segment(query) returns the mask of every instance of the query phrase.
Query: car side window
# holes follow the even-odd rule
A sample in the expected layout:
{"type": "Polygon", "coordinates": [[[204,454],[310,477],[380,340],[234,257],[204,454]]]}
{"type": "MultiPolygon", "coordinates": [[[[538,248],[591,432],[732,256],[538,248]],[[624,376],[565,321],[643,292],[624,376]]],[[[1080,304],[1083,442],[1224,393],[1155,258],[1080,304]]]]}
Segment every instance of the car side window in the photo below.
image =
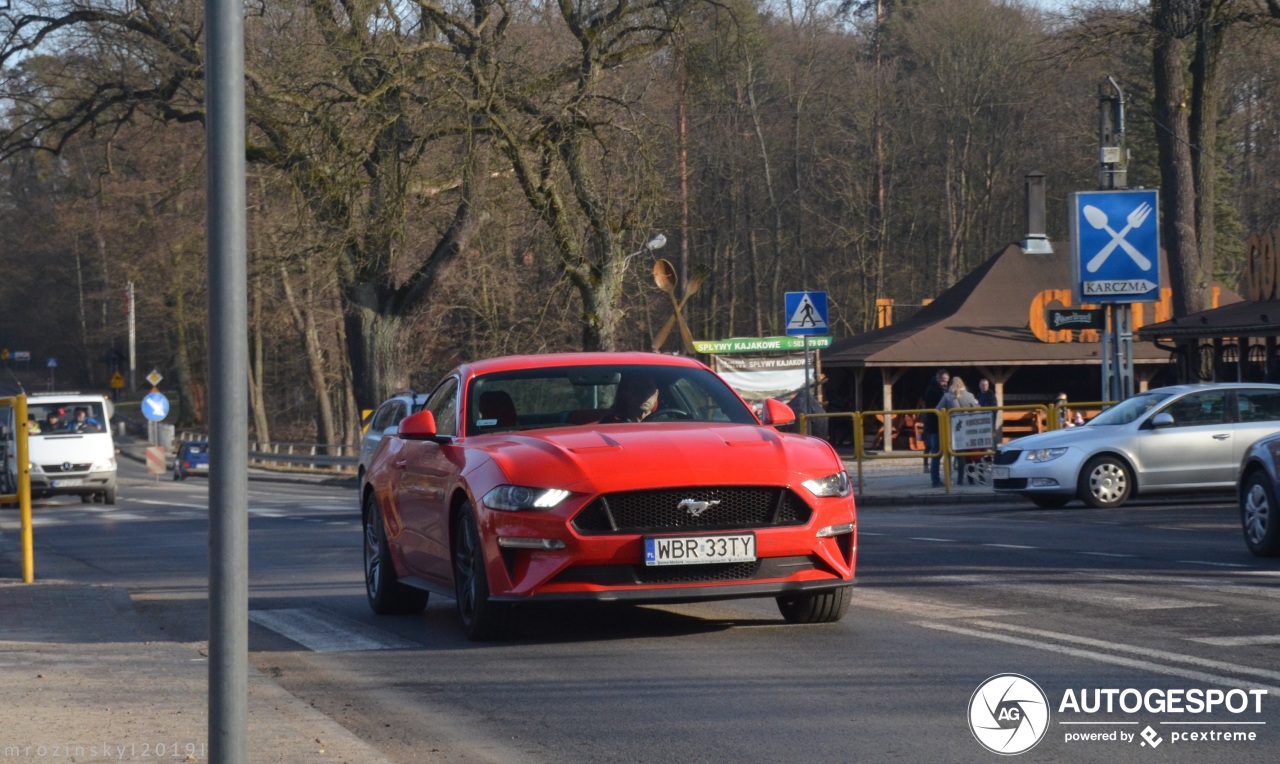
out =
{"type": "Polygon", "coordinates": [[[439,385],[431,394],[426,405],[425,410],[431,411],[435,419],[437,433],[444,435],[455,435],[457,431],[457,399],[458,383],[455,378],[450,378],[439,385]]]}
{"type": "Polygon", "coordinates": [[[1174,426],[1192,426],[1225,424],[1225,391],[1208,391],[1188,395],[1172,403],[1166,410],[1174,418],[1174,426]]]}
{"type": "Polygon", "coordinates": [[[1239,421],[1244,422],[1255,422],[1280,421],[1280,391],[1262,390],[1239,390],[1237,394],[1239,421]]]}
{"type": "Polygon", "coordinates": [[[370,430],[377,432],[382,432],[393,424],[393,418],[396,402],[392,401],[388,401],[378,409],[370,426],[370,430]]]}

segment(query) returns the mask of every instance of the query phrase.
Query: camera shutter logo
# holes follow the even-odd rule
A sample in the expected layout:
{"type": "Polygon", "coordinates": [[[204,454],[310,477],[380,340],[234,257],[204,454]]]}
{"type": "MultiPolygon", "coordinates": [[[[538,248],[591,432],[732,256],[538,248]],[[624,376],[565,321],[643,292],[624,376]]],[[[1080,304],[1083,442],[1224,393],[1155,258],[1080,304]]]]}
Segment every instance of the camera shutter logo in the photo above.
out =
{"type": "Polygon", "coordinates": [[[1049,703],[1046,695],[1035,682],[1024,676],[1016,674],[1000,674],[987,679],[972,695],[969,705],[969,726],[974,737],[983,747],[997,754],[1008,755],[1020,754],[1033,748],[1044,738],[1049,726],[1049,703]]]}

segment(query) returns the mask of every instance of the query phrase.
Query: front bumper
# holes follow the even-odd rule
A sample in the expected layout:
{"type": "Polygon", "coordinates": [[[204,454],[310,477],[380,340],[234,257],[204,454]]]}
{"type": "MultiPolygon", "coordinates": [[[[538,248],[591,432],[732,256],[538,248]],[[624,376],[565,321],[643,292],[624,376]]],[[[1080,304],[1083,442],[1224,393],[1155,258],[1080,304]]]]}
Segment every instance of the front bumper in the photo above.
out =
{"type": "Polygon", "coordinates": [[[114,470],[92,472],[56,474],[32,472],[30,476],[31,493],[33,497],[45,497],[57,495],[89,495],[103,492],[116,487],[118,473],[114,470]]]}
{"type": "Polygon", "coordinates": [[[1048,462],[1040,463],[1027,461],[1025,452],[1019,454],[1017,460],[1008,465],[994,464],[992,482],[994,491],[1002,493],[1033,494],[1074,496],[1077,492],[1080,463],[1071,450],[1067,454],[1048,462]],[[1007,469],[1007,474],[1000,472],[1007,469]]]}
{"type": "Polygon", "coordinates": [[[857,545],[856,522],[852,498],[820,500],[804,524],[736,529],[726,528],[665,528],[648,532],[582,533],[571,522],[580,507],[561,513],[518,512],[512,513],[481,510],[482,537],[493,599],[509,602],[576,600],[646,602],[700,601],[750,597],[761,597],[844,588],[854,582],[857,545]],[[755,535],[755,561],[682,565],[645,565],[644,538],[749,533],[755,535]],[[500,545],[499,539],[543,539],[560,548],[526,549],[500,545]],[[820,529],[843,526],[835,535],[818,536],[820,529]]]}

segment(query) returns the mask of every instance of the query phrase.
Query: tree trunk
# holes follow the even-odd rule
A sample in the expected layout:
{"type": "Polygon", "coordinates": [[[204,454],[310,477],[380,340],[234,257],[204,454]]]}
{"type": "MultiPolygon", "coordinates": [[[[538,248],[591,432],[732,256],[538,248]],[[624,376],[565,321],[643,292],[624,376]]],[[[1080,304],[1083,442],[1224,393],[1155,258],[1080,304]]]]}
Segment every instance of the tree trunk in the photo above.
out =
{"type": "Polygon", "coordinates": [[[1185,316],[1208,308],[1209,275],[1204,269],[1197,246],[1194,175],[1186,107],[1187,95],[1185,85],[1182,42],[1171,35],[1159,33],[1154,50],[1154,77],[1161,186],[1163,196],[1162,237],[1168,253],[1175,315],[1185,316]]]}
{"type": "Polygon", "coordinates": [[[287,306],[293,319],[295,328],[303,342],[308,370],[316,400],[317,439],[320,444],[332,445],[338,442],[332,403],[330,396],[323,348],[316,323],[310,289],[303,293],[304,301],[300,303],[294,293],[287,268],[282,265],[280,269],[281,281],[287,306]]]}
{"type": "Polygon", "coordinates": [[[262,295],[256,287],[251,291],[252,299],[250,328],[251,340],[251,349],[249,371],[249,385],[251,410],[254,422],[254,434],[257,441],[270,442],[270,425],[266,412],[264,374],[265,376],[265,358],[263,336],[262,305],[262,295]]]}
{"type": "Polygon", "coordinates": [[[346,303],[345,328],[349,355],[352,360],[353,385],[357,401],[369,407],[376,407],[377,403],[387,398],[391,392],[408,387],[408,380],[402,361],[402,350],[398,344],[402,320],[401,316],[379,310],[372,298],[373,287],[361,285],[346,286],[346,303]]]}
{"type": "Polygon", "coordinates": [[[1201,270],[1211,276],[1216,270],[1215,214],[1217,175],[1217,143],[1219,111],[1219,93],[1218,60],[1225,29],[1210,18],[1198,25],[1192,68],[1192,85],[1191,110],[1189,123],[1196,201],[1195,221],[1201,270]]]}

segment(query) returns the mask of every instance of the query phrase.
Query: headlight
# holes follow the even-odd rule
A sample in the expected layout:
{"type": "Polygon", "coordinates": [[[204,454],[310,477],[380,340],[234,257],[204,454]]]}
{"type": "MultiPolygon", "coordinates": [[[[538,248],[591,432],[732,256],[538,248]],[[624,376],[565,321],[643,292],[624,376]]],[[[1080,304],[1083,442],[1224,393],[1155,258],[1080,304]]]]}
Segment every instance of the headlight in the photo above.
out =
{"type": "Polygon", "coordinates": [[[519,486],[503,485],[490,490],[483,498],[484,505],[491,509],[505,511],[543,510],[555,507],[571,494],[567,491],[560,489],[544,489],[519,486]]]}
{"type": "Polygon", "coordinates": [[[816,497],[822,498],[829,497],[845,497],[850,495],[852,491],[850,478],[847,471],[842,470],[826,477],[809,480],[802,483],[805,488],[816,497]]]}
{"type": "Polygon", "coordinates": [[[117,469],[116,459],[110,457],[107,461],[92,464],[90,470],[91,472],[114,471],[117,469]]]}
{"type": "Polygon", "coordinates": [[[1040,449],[1028,451],[1026,455],[1026,459],[1031,462],[1040,463],[1048,462],[1057,459],[1067,452],[1068,448],[1051,448],[1049,449],[1040,449]]]}

